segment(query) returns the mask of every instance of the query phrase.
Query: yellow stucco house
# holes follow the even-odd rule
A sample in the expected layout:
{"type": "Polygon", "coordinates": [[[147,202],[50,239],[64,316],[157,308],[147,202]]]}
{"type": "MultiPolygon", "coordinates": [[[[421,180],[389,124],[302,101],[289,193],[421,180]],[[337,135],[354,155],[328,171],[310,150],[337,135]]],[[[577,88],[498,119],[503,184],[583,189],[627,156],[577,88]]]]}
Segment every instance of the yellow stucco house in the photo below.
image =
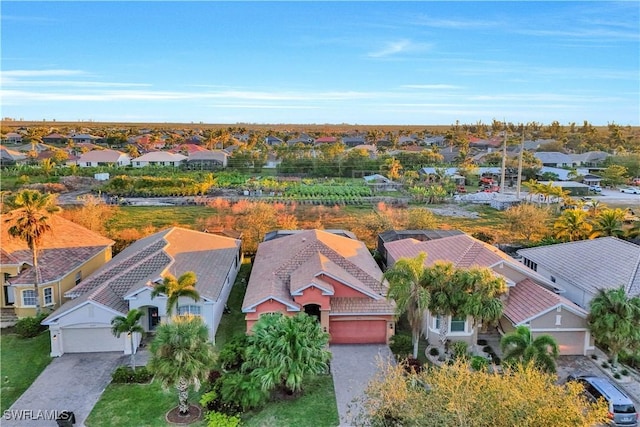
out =
{"type": "MultiPolygon", "coordinates": [[[[38,252],[38,261],[40,274],[39,289],[43,312],[50,312],[61,306],[67,299],[64,294],[112,258],[113,241],[57,215],[53,215],[50,222],[51,230],[45,236],[38,252]]],[[[35,273],[32,264],[32,254],[25,242],[9,235],[8,230],[11,224],[0,218],[0,282],[2,286],[2,292],[0,296],[0,305],[4,316],[12,311],[17,318],[32,316],[36,310],[36,297],[34,289],[35,273]]]]}

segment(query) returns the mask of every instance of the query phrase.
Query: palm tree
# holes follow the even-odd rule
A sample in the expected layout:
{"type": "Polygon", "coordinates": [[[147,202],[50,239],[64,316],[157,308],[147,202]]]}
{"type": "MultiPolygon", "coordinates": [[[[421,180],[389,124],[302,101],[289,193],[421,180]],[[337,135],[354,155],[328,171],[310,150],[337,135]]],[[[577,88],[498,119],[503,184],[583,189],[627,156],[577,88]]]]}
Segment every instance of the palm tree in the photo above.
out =
{"type": "Polygon", "coordinates": [[[459,282],[454,279],[455,273],[455,269],[452,263],[448,262],[437,262],[425,270],[425,275],[424,285],[430,296],[428,308],[432,315],[440,316],[440,324],[439,339],[443,347],[447,340],[449,326],[447,320],[449,316],[457,316],[464,303],[465,295],[461,291],[459,282]]]}
{"type": "Polygon", "coordinates": [[[497,276],[488,268],[472,268],[467,270],[458,270],[457,277],[461,284],[462,288],[466,295],[466,300],[462,311],[473,318],[476,324],[481,323],[484,328],[497,323],[503,314],[504,306],[501,296],[507,292],[507,285],[505,279],[497,276]]]}
{"type": "Polygon", "coordinates": [[[121,334],[124,333],[129,337],[131,348],[131,366],[134,371],[136,366],[135,362],[134,333],[144,333],[144,328],[139,323],[140,318],[145,314],[140,310],[136,309],[132,309],[124,316],[117,316],[113,318],[111,322],[113,335],[120,339],[121,334]]]}
{"type": "Polygon", "coordinates": [[[55,197],[51,194],[43,194],[35,190],[23,190],[18,193],[15,196],[8,204],[13,210],[9,212],[8,217],[5,221],[11,224],[8,230],[10,236],[24,241],[31,251],[34,271],[34,289],[36,300],[36,315],[40,314],[40,309],[42,306],[40,299],[41,298],[38,286],[40,281],[40,271],[38,265],[38,251],[45,235],[51,231],[50,216],[48,216],[61,210],[55,203],[55,197]]]}
{"type": "Polygon", "coordinates": [[[279,313],[262,315],[258,321],[253,325],[252,333],[248,338],[248,345],[246,351],[246,361],[243,366],[243,370],[250,372],[253,376],[259,379],[264,391],[270,390],[276,387],[282,387],[289,395],[301,390],[303,378],[309,374],[316,375],[327,371],[331,354],[327,349],[329,335],[323,331],[318,321],[313,317],[303,313],[292,316],[286,316],[279,313]]]}
{"type": "Polygon", "coordinates": [[[423,251],[416,258],[401,258],[389,269],[384,274],[385,279],[389,282],[389,290],[386,298],[393,299],[396,303],[396,312],[398,316],[406,313],[412,332],[413,354],[414,359],[418,357],[418,346],[426,312],[429,302],[429,294],[423,285],[425,269],[424,262],[427,256],[423,251]]]}
{"type": "Polygon", "coordinates": [[[559,354],[558,344],[552,336],[546,334],[540,335],[534,339],[529,327],[520,325],[513,331],[503,336],[500,342],[505,361],[510,362],[519,362],[525,364],[532,363],[541,370],[551,373],[555,373],[556,369],[555,361],[559,354]]]}
{"type": "Polygon", "coordinates": [[[611,236],[620,237],[624,234],[623,226],[623,222],[625,218],[625,212],[621,209],[618,208],[614,209],[606,209],[602,211],[597,215],[593,229],[594,230],[590,238],[611,236]]]}
{"type": "Polygon", "coordinates": [[[612,365],[616,365],[619,352],[623,350],[632,350],[640,345],[640,297],[629,298],[623,286],[617,289],[600,289],[590,303],[590,312],[587,319],[589,327],[596,341],[607,346],[613,361],[612,365]]]}
{"type": "Polygon", "coordinates": [[[187,297],[192,298],[195,302],[199,301],[200,297],[199,292],[194,288],[197,282],[197,278],[195,273],[191,271],[182,274],[177,280],[173,275],[169,274],[164,278],[163,283],[156,285],[151,293],[151,299],[163,293],[167,297],[166,308],[167,316],[171,316],[173,312],[173,307],[177,305],[180,297],[187,297]]]}
{"type": "Polygon", "coordinates": [[[554,224],[554,228],[556,231],[556,237],[568,241],[582,240],[588,238],[592,230],[592,226],[586,220],[587,213],[585,211],[577,209],[568,209],[563,212],[554,224]]]}
{"type": "Polygon", "coordinates": [[[209,333],[207,327],[199,316],[179,316],[174,318],[172,323],[161,324],[156,331],[156,335],[150,346],[151,357],[148,365],[150,370],[162,383],[165,388],[174,387],[178,390],[179,404],[179,411],[182,416],[189,413],[188,395],[190,386],[193,385],[195,390],[199,389],[201,382],[205,380],[215,360],[214,349],[208,338],[209,333]]]}

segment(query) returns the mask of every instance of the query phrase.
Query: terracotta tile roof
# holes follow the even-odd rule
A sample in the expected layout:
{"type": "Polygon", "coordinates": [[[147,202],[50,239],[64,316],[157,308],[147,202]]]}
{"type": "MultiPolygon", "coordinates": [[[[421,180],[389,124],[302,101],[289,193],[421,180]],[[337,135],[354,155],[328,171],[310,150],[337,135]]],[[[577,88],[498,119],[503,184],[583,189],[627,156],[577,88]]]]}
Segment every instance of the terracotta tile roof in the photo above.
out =
{"type": "Polygon", "coordinates": [[[306,230],[298,233],[261,243],[258,248],[243,304],[243,311],[250,311],[259,303],[272,297],[293,306],[297,306],[291,295],[292,290],[297,290],[308,284],[308,279],[322,273],[329,275],[353,288],[377,297],[387,305],[391,304],[385,298],[387,289],[383,281],[382,272],[363,242],[334,234],[321,230],[306,230]]]}
{"type": "Polygon", "coordinates": [[[429,266],[438,261],[449,261],[459,268],[468,268],[473,266],[482,267],[488,267],[500,261],[504,260],[515,262],[512,258],[493,246],[465,234],[461,234],[422,242],[411,238],[389,242],[384,244],[389,256],[396,260],[400,258],[413,258],[421,252],[427,252],[425,264],[429,266]]]}
{"type": "Polygon", "coordinates": [[[0,265],[18,265],[22,263],[16,258],[7,252],[2,248],[0,248],[0,265]]]}
{"type": "Polygon", "coordinates": [[[154,234],[135,242],[70,291],[65,296],[74,298],[55,311],[48,319],[52,319],[87,300],[94,301],[125,314],[129,307],[123,297],[169,274],[177,277],[188,271],[194,271],[198,280],[196,288],[203,298],[216,301],[222,291],[227,275],[239,253],[240,241],[222,236],[174,227],[154,234]]]}
{"type": "MultiPolygon", "coordinates": [[[[51,231],[45,235],[38,251],[38,260],[40,272],[40,282],[45,283],[59,280],[107,248],[113,245],[113,241],[81,226],[54,214],[50,218],[51,231]]],[[[32,264],[32,255],[27,245],[23,240],[11,237],[8,232],[11,224],[6,222],[4,214],[0,220],[2,250],[20,263],[32,264]]],[[[33,269],[29,268],[10,280],[12,284],[34,284],[35,276],[33,269]]]]}
{"type": "Polygon", "coordinates": [[[524,279],[516,284],[516,286],[509,289],[509,295],[504,310],[504,315],[513,322],[516,326],[524,323],[549,311],[560,305],[570,308],[573,311],[586,317],[587,312],[567,299],[537,284],[530,279],[524,279]]]}
{"type": "Polygon", "coordinates": [[[106,150],[93,150],[88,152],[81,155],[79,161],[82,162],[98,162],[115,163],[119,161],[122,156],[129,157],[126,153],[114,150],[104,149],[106,150]]]}
{"type": "Polygon", "coordinates": [[[382,314],[395,315],[395,304],[391,301],[384,299],[377,300],[366,298],[331,298],[331,310],[330,315],[341,315],[352,314],[356,315],[367,314],[382,314]]]}
{"type": "Polygon", "coordinates": [[[623,285],[629,295],[640,296],[640,246],[614,237],[600,238],[518,250],[518,254],[525,258],[530,260],[541,266],[551,274],[568,282],[579,288],[591,293],[596,293],[599,288],[617,288],[623,285]]]}

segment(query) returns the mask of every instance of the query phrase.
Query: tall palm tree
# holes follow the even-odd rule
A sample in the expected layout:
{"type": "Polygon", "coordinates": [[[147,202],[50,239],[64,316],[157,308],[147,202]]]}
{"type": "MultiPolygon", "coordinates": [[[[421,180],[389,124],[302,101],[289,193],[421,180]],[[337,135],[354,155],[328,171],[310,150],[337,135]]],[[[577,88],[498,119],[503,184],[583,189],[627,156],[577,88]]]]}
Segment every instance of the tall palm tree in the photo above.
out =
{"type": "Polygon", "coordinates": [[[134,333],[144,333],[144,328],[139,323],[140,318],[145,314],[140,310],[136,309],[132,309],[124,316],[116,316],[111,321],[113,335],[120,339],[121,334],[127,334],[130,341],[131,351],[131,366],[134,371],[136,366],[135,362],[134,333]]]}
{"type": "Polygon", "coordinates": [[[460,283],[454,279],[455,275],[455,269],[453,264],[449,262],[437,262],[426,269],[425,274],[424,285],[430,296],[428,308],[432,315],[440,316],[440,325],[439,338],[442,346],[444,346],[447,340],[449,326],[448,321],[449,316],[453,317],[459,315],[464,303],[465,296],[460,287],[460,283]]]}
{"type": "Polygon", "coordinates": [[[187,297],[191,298],[196,302],[200,300],[200,296],[198,292],[195,288],[197,282],[197,278],[195,273],[191,271],[183,273],[177,280],[173,275],[169,274],[164,278],[163,283],[156,285],[151,293],[151,299],[163,293],[167,297],[166,308],[167,316],[172,316],[174,306],[176,306],[180,297],[187,297]]]}
{"type": "Polygon", "coordinates": [[[553,225],[556,232],[556,237],[568,241],[573,241],[587,239],[591,233],[593,227],[588,223],[586,218],[587,214],[585,211],[577,209],[568,209],[563,212],[553,225]]]}
{"type": "Polygon", "coordinates": [[[621,209],[618,208],[614,209],[606,209],[602,211],[597,215],[591,236],[590,238],[611,236],[620,237],[624,234],[623,226],[623,222],[625,218],[625,212],[621,209]]]}
{"type": "Polygon", "coordinates": [[[407,314],[407,317],[412,330],[413,358],[418,358],[418,346],[426,312],[429,302],[429,294],[423,285],[425,269],[424,262],[428,254],[423,252],[414,258],[401,258],[390,268],[384,273],[384,277],[389,283],[389,290],[386,298],[393,299],[396,303],[396,311],[397,315],[407,314]]]}
{"type": "Polygon", "coordinates": [[[589,327],[596,340],[608,347],[614,366],[617,362],[619,352],[623,350],[631,350],[640,347],[640,297],[629,298],[623,286],[617,289],[600,289],[590,303],[590,312],[587,319],[589,327]]]}
{"type": "Polygon", "coordinates": [[[559,354],[558,344],[552,336],[546,334],[540,335],[534,339],[530,330],[527,326],[519,326],[513,331],[503,336],[500,342],[500,345],[503,352],[504,360],[508,362],[534,363],[535,366],[544,371],[551,373],[555,373],[556,369],[555,361],[559,354]]]}
{"type": "Polygon", "coordinates": [[[38,264],[38,251],[45,235],[51,231],[50,215],[61,210],[55,203],[55,196],[51,194],[43,194],[35,190],[23,190],[18,193],[9,201],[8,205],[12,210],[5,221],[11,224],[8,230],[10,236],[24,241],[31,251],[34,274],[34,290],[36,298],[36,315],[40,314],[40,310],[42,306],[40,293],[38,288],[40,281],[40,272],[38,264]]]}
{"type": "Polygon", "coordinates": [[[151,357],[148,365],[150,370],[162,383],[165,388],[176,387],[178,393],[180,414],[185,415],[189,413],[188,395],[190,386],[193,385],[195,390],[199,389],[201,382],[205,380],[215,360],[215,354],[213,346],[209,341],[207,327],[199,316],[177,316],[172,323],[161,324],[156,331],[156,335],[150,346],[151,357]]]}
{"type": "Polygon", "coordinates": [[[467,270],[458,270],[456,275],[466,296],[466,300],[462,311],[473,318],[476,324],[481,323],[483,328],[497,323],[503,314],[504,306],[501,296],[507,293],[507,285],[505,279],[497,276],[488,268],[472,268],[467,270]]]}

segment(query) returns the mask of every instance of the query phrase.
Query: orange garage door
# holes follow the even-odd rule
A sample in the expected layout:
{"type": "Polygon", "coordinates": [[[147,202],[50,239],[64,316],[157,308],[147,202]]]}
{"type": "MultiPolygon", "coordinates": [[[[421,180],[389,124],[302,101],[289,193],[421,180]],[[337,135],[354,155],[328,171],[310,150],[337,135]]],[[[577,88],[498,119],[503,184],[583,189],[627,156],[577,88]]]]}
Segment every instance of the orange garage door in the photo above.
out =
{"type": "Polygon", "coordinates": [[[357,320],[352,321],[332,321],[330,324],[330,342],[333,344],[359,344],[386,343],[386,320],[357,320]]]}

